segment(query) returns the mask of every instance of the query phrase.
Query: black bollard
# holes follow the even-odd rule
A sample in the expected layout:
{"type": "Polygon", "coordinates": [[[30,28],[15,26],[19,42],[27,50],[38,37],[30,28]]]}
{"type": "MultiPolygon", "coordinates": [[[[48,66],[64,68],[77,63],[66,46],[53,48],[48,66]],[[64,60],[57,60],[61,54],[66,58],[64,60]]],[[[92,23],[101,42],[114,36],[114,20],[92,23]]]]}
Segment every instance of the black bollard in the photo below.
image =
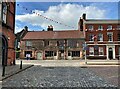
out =
{"type": "Polygon", "coordinates": [[[21,70],[22,68],[22,61],[21,59],[20,68],[21,70]]]}
{"type": "Polygon", "coordinates": [[[3,76],[5,76],[5,65],[3,65],[2,77],[3,76]]]}

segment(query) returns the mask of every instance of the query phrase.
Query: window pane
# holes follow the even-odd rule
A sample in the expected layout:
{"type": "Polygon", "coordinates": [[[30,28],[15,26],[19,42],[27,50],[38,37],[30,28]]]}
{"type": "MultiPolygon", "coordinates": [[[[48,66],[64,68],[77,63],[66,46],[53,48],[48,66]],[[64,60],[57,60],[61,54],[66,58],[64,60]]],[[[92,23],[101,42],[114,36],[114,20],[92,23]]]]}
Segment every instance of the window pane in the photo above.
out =
{"type": "Polygon", "coordinates": [[[93,26],[91,25],[89,25],[88,28],[89,30],[93,30],[93,26]]]}
{"type": "Polygon", "coordinates": [[[72,57],[80,57],[80,51],[72,51],[72,57]]]}
{"type": "Polygon", "coordinates": [[[103,34],[99,33],[101,34],[98,34],[98,41],[103,41],[103,34]]]}
{"type": "Polygon", "coordinates": [[[89,47],[89,55],[94,55],[94,48],[93,47],[89,47]]]}
{"type": "Polygon", "coordinates": [[[99,55],[104,55],[104,51],[103,47],[99,47],[99,55]]]}
{"type": "Polygon", "coordinates": [[[112,30],[112,25],[108,25],[107,31],[108,30],[112,30]]]}
{"type": "Polygon", "coordinates": [[[30,41],[26,41],[26,46],[32,46],[32,42],[30,41]]]}
{"type": "Polygon", "coordinates": [[[99,25],[98,28],[98,30],[103,30],[103,26],[101,25],[99,25]]]}

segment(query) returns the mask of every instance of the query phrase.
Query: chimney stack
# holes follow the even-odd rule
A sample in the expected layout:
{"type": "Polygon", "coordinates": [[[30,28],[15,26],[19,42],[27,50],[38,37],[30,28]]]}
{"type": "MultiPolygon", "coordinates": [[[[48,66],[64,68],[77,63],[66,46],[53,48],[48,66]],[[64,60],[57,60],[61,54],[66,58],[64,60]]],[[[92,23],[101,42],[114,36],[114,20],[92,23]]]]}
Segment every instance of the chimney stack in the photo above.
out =
{"type": "Polygon", "coordinates": [[[25,25],[24,30],[28,31],[28,27],[26,26],[25,25]]]}
{"type": "Polygon", "coordinates": [[[49,27],[48,25],[47,31],[53,31],[53,26],[51,24],[49,27]]]}
{"type": "Polygon", "coordinates": [[[86,20],[86,14],[84,13],[83,12],[82,19],[86,20]]]}

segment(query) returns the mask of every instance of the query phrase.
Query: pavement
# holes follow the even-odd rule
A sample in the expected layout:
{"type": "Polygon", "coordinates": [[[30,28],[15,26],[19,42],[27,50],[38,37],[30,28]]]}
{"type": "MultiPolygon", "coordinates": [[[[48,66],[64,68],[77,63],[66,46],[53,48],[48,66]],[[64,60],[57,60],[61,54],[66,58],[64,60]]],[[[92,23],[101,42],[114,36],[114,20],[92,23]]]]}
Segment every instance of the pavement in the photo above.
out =
{"type": "MultiPolygon", "coordinates": [[[[10,77],[22,71],[24,71],[24,70],[29,68],[33,66],[34,65],[22,65],[22,69],[20,69],[20,65],[18,64],[14,65],[8,66],[5,67],[5,76],[1,77],[3,76],[0,77],[0,82],[5,79],[10,77]]],[[[2,67],[0,67],[1,73],[2,76],[2,67]]]]}
{"type": "Polygon", "coordinates": [[[89,89],[89,88],[93,89],[97,89],[98,86],[99,88],[100,89],[117,89],[116,87],[118,86],[109,83],[105,80],[99,76],[97,75],[89,69],[88,68],[74,67],[42,67],[38,65],[36,65],[32,67],[11,77],[4,80],[3,83],[3,87],[27,87],[31,89],[31,88],[36,89],[40,89],[37,87],[43,87],[43,88],[44,89],[44,87],[78,87],[81,89],[80,87],[83,87],[83,89],[89,89]],[[36,87],[38,88],[35,88],[36,87]]]}
{"type": "MultiPolygon", "coordinates": [[[[23,69],[21,70],[19,65],[21,61],[21,60],[16,60],[16,65],[12,66],[7,66],[6,69],[6,73],[4,78],[3,76],[1,80],[0,78],[0,85],[3,79],[4,83],[4,86],[10,85],[16,85],[16,81],[17,82],[19,87],[25,87],[23,86],[31,87],[37,87],[37,85],[33,84],[33,86],[32,85],[32,83],[26,84],[27,85],[21,84],[19,84],[19,80],[21,82],[25,83],[24,82],[24,79],[21,81],[22,80],[16,77],[26,78],[25,79],[25,81],[28,81],[30,77],[30,79],[31,79],[30,75],[34,77],[36,79],[35,81],[32,77],[33,81],[37,84],[42,82],[37,81],[39,82],[38,83],[36,82],[39,78],[39,75],[41,79],[42,76],[44,78],[40,81],[44,80],[42,85],[38,85],[42,87],[48,86],[57,87],[53,85],[55,84],[50,82],[55,81],[56,81],[58,80],[53,80],[50,78],[49,77],[46,81],[46,77],[40,75],[45,75],[48,74],[47,76],[52,77],[53,75],[58,76],[62,78],[64,75],[60,76],[58,75],[62,75],[58,73],[57,69],[60,69],[60,71],[62,74],[64,70],[65,74],[66,74],[65,76],[68,77],[67,75],[68,73],[68,75],[70,74],[71,76],[69,77],[72,77],[74,76],[75,79],[77,79],[73,74],[72,76],[71,73],[73,73],[69,71],[73,71],[69,68],[75,69],[77,71],[76,74],[79,74],[78,71],[80,72],[84,69],[87,71],[82,73],[84,74],[93,72],[95,75],[91,77],[98,76],[94,79],[97,79],[96,82],[100,82],[99,81],[99,78],[105,80],[104,82],[101,80],[103,82],[101,86],[99,87],[103,87],[107,85],[103,85],[105,84],[109,84],[107,86],[118,86],[118,80],[119,76],[118,73],[119,61],[117,60],[87,60],[87,65],[86,65],[84,60],[22,60],[23,66],[23,69]],[[50,70],[54,70],[54,69],[56,70],[51,72],[57,72],[57,75],[53,74],[50,74],[51,73],[50,70]],[[46,68],[48,68],[48,72],[47,73],[46,68]],[[49,79],[52,80],[53,81],[49,81],[49,79]],[[14,83],[13,84],[13,80],[15,81],[14,83]],[[9,79],[12,79],[12,81],[10,80],[9,79]],[[35,65],[34,66],[34,67],[31,66],[35,65]],[[22,73],[20,72],[23,71],[22,73]],[[67,72],[68,72],[67,74],[66,73],[67,72]],[[7,81],[9,80],[9,82],[7,81]],[[45,71],[45,74],[44,73],[45,71]],[[107,83],[106,82],[107,80],[107,83]],[[51,83],[48,83],[49,82],[51,83]],[[47,84],[49,85],[46,85],[47,84]]],[[[81,85],[77,85],[70,79],[71,80],[69,82],[67,81],[68,79],[63,81],[63,85],[65,87],[70,87],[70,86],[69,84],[73,84],[71,86],[80,87],[86,87],[84,86],[92,87],[90,86],[94,87],[98,86],[99,83],[94,86],[89,83],[85,83],[89,81],[86,80],[88,79],[85,79],[84,83],[81,83],[83,81],[79,80],[74,80],[75,82],[83,84],[81,85]],[[65,83],[64,81],[68,82],[67,83],[67,84],[65,83]],[[64,83],[66,84],[65,86],[64,83]]],[[[84,76],[77,76],[80,77],[84,77],[89,76],[88,78],[92,75],[86,75],[84,76]]],[[[60,87],[62,87],[58,84],[60,83],[56,84],[60,87]]],[[[62,81],[61,80],[57,79],[59,80],[57,81],[62,81]]],[[[0,70],[1,72],[1,67],[0,70]]],[[[13,86],[15,87],[17,86],[13,86]]]]}
{"type": "MultiPolygon", "coordinates": [[[[30,65],[32,64],[33,65],[50,66],[54,66],[58,67],[63,66],[69,66],[73,67],[78,66],[86,66],[90,67],[99,66],[101,67],[106,66],[119,66],[120,64],[120,60],[87,60],[87,64],[85,64],[85,60],[22,60],[23,62],[23,64],[30,65]]],[[[16,64],[20,64],[20,60],[16,60],[16,64]]]]}

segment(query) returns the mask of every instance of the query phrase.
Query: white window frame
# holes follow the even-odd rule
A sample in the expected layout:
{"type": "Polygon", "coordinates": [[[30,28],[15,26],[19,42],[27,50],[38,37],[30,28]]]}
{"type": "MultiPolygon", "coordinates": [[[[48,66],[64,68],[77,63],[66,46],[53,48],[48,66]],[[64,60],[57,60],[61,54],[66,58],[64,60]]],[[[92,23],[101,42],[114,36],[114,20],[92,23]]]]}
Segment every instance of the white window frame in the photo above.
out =
{"type": "Polygon", "coordinates": [[[117,30],[120,30],[120,25],[117,25],[117,30]]]}
{"type": "Polygon", "coordinates": [[[98,30],[103,30],[103,26],[101,25],[99,25],[98,28],[98,30]]]}
{"type": "Polygon", "coordinates": [[[6,24],[7,20],[7,4],[5,3],[3,3],[2,8],[2,22],[6,24]]]}
{"type": "Polygon", "coordinates": [[[31,47],[32,45],[32,41],[26,41],[26,45],[27,47],[31,47]]]}
{"type": "Polygon", "coordinates": [[[107,30],[112,30],[112,25],[108,25],[107,30]]]}
{"type": "Polygon", "coordinates": [[[99,42],[103,42],[103,34],[101,33],[98,34],[98,39],[97,39],[99,42]],[[99,37],[101,38],[99,39],[99,37]],[[99,39],[99,40],[98,39],[99,39]],[[102,39],[102,40],[101,40],[102,39]]]}
{"type": "Polygon", "coordinates": [[[104,55],[104,48],[103,47],[99,47],[99,56],[105,56],[104,55]],[[103,54],[101,55],[100,52],[102,52],[103,54]]]}
{"type": "Polygon", "coordinates": [[[94,47],[89,47],[89,56],[94,56],[94,47]],[[92,53],[92,54],[91,55],[91,53],[92,53]]]}
{"type": "Polygon", "coordinates": [[[94,27],[92,26],[94,25],[89,25],[88,28],[88,30],[92,31],[94,27]]]}
{"type": "Polygon", "coordinates": [[[113,34],[112,32],[108,32],[107,34],[108,40],[108,42],[113,42],[113,34]],[[111,38],[112,40],[109,40],[109,39],[108,35],[111,34],[111,38]]]}
{"type": "Polygon", "coordinates": [[[94,34],[89,34],[89,42],[94,42],[94,34]],[[90,35],[91,35],[91,36],[90,37],[90,35]],[[90,40],[91,39],[93,40],[90,40]]]}
{"type": "Polygon", "coordinates": [[[120,46],[119,48],[118,54],[120,57],[120,46]]]}

